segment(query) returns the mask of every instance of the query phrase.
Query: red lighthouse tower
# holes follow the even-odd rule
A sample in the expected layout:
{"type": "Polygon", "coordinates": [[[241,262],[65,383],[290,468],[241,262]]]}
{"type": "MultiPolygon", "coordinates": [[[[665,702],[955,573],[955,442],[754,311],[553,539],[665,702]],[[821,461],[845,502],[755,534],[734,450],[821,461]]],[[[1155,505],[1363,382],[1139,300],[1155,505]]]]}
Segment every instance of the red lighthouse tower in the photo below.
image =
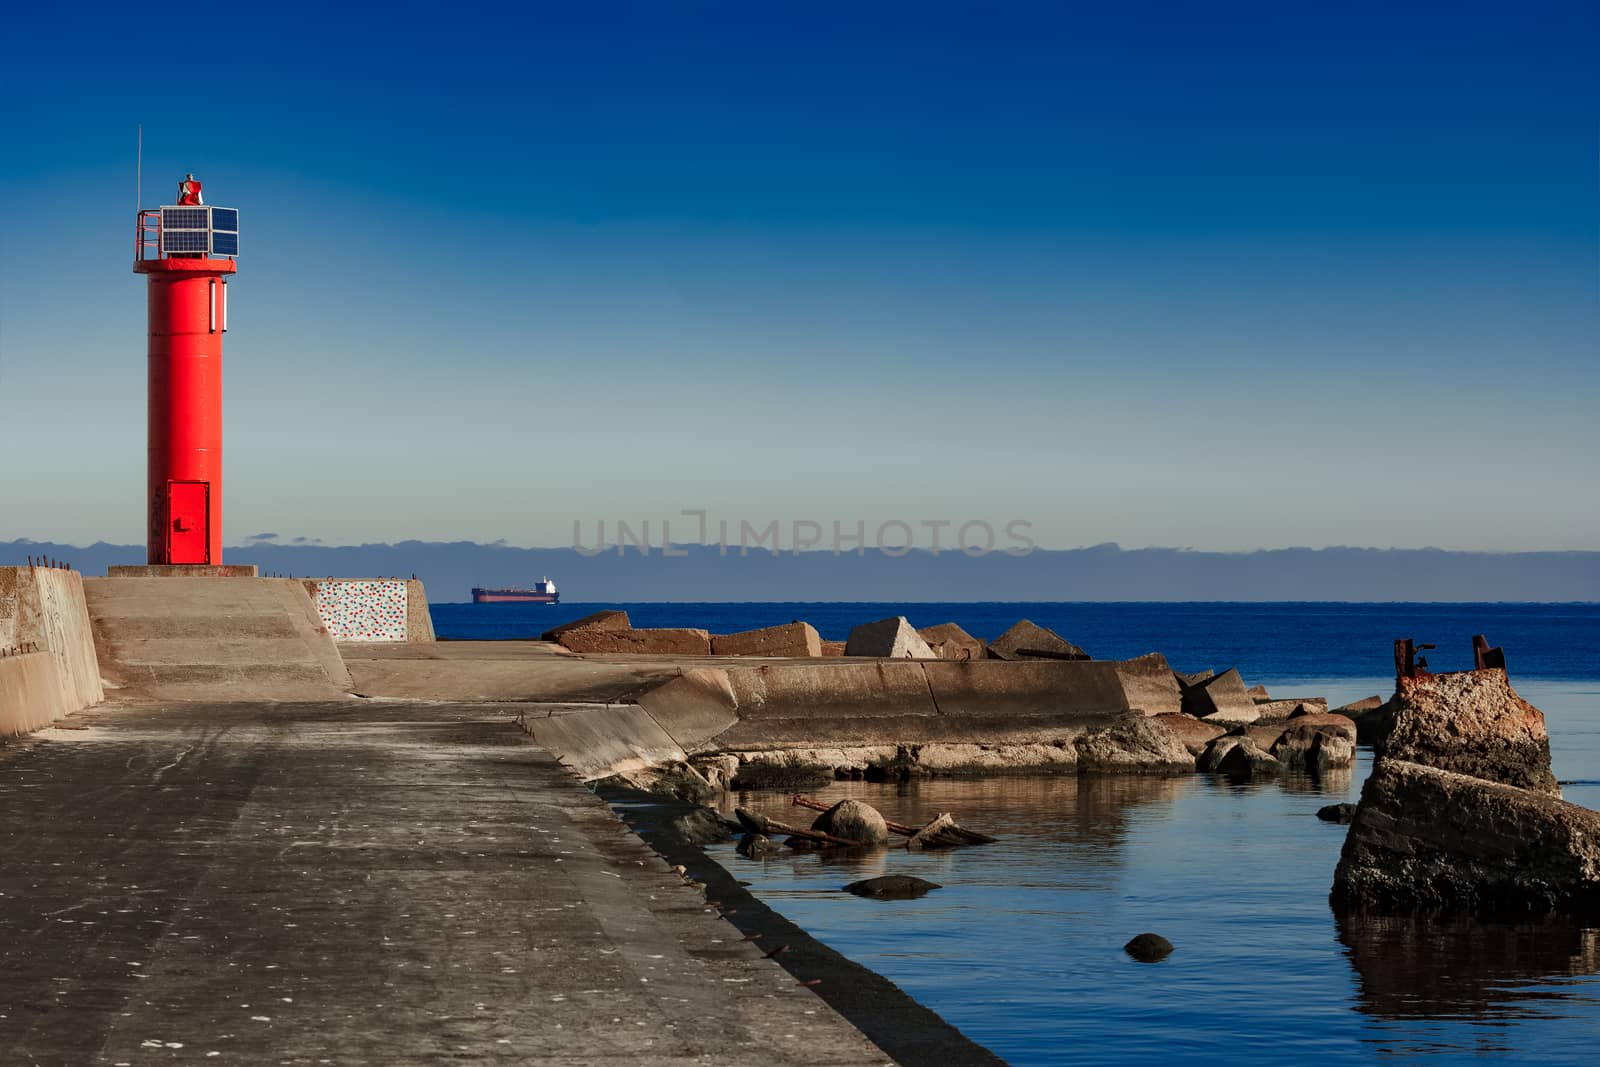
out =
{"type": "Polygon", "coordinates": [[[235,272],[238,249],[238,211],[204,204],[200,183],[190,175],[179,186],[178,204],[138,212],[134,272],[145,275],[148,283],[148,394],[147,561],[151,565],[216,564],[222,563],[222,338],[227,329],[227,280],[235,272]]]}

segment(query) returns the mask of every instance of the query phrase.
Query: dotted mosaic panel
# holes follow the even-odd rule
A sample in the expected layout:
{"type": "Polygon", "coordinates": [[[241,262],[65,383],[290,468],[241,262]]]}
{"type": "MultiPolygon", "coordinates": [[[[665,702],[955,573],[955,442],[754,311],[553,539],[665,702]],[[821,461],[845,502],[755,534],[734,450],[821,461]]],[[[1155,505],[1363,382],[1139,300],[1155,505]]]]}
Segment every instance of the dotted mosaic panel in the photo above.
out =
{"type": "Polygon", "coordinates": [[[316,601],[318,611],[324,625],[335,640],[358,642],[405,642],[407,638],[407,585],[403,580],[351,580],[319,583],[316,601]]]}

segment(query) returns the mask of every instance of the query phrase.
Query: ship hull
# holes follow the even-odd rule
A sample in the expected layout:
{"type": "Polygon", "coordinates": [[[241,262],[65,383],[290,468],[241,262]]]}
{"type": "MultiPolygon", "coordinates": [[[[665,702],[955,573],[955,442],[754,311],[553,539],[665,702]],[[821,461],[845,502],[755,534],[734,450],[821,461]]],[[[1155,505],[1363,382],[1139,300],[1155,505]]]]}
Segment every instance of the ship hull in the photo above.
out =
{"type": "Polygon", "coordinates": [[[481,589],[475,588],[472,592],[473,603],[526,603],[555,604],[559,602],[559,593],[539,593],[530,591],[481,589]]]}

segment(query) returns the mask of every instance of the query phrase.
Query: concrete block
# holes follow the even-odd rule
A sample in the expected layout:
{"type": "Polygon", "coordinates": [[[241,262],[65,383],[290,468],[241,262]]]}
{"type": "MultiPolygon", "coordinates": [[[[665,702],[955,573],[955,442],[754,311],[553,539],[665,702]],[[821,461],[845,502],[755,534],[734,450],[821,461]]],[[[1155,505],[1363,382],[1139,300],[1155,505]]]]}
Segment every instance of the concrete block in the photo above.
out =
{"type": "Polygon", "coordinates": [[[0,638],[0,648],[30,644],[50,653],[58,675],[58,687],[62,706],[69,712],[92,706],[105,698],[81,574],[53,567],[0,567],[0,638]]]}
{"type": "Polygon", "coordinates": [[[991,657],[1004,660],[1014,660],[1026,658],[1025,652],[1044,652],[1046,656],[1030,658],[1042,658],[1086,660],[1090,658],[1082,649],[1049,630],[1023,618],[989,644],[989,653],[991,657]]]}
{"type": "Polygon", "coordinates": [[[1261,715],[1249,694],[1237,669],[1230,669],[1185,690],[1182,695],[1182,712],[1204,719],[1240,723],[1254,722],[1261,715]]]}
{"type": "Polygon", "coordinates": [[[1129,708],[1116,664],[1108,661],[1058,661],[1004,662],[996,660],[960,661],[932,661],[921,666],[939,715],[991,722],[1030,718],[1051,718],[1078,714],[1096,716],[1123,711],[1129,708]]]}
{"type": "Polygon", "coordinates": [[[663,763],[687,760],[687,754],[642,706],[635,705],[591,705],[546,709],[545,715],[524,715],[521,726],[537,743],[588,780],[643,770],[663,763]]]}
{"type": "Polygon", "coordinates": [[[794,719],[813,720],[824,718],[865,719],[907,715],[932,717],[937,713],[921,663],[821,663],[789,662],[727,669],[742,720],[794,719]]]}
{"type": "Polygon", "coordinates": [[[860,625],[852,629],[846,643],[845,656],[853,656],[924,660],[937,658],[932,650],[904,616],[899,616],[860,625]]]}
{"type": "Polygon", "coordinates": [[[559,641],[562,635],[572,631],[593,629],[606,630],[628,630],[633,628],[626,612],[617,610],[603,610],[560,625],[541,634],[541,641],[559,641]]]}
{"type": "Polygon", "coordinates": [[[710,635],[707,630],[689,628],[621,629],[584,628],[569,630],[558,636],[559,643],[568,650],[579,653],[602,654],[630,653],[666,655],[709,655],[711,651],[710,635]]]}
{"type": "Polygon", "coordinates": [[[1126,696],[1126,707],[1139,709],[1150,715],[1177,713],[1182,709],[1182,691],[1177,678],[1162,654],[1153,652],[1133,659],[1117,662],[1115,666],[1126,696]]]}
{"type": "Polygon", "coordinates": [[[738,723],[737,702],[727,671],[714,668],[689,668],[680,675],[640,695],[637,702],[685,752],[692,752],[738,723]]]}
{"type": "Polygon", "coordinates": [[[800,621],[787,624],[725,635],[714,635],[711,640],[712,653],[716,655],[784,657],[818,657],[822,655],[820,634],[810,624],[800,621]]]}
{"type": "Polygon", "coordinates": [[[414,578],[407,581],[407,643],[427,643],[436,641],[436,634],[432,622],[427,595],[422,581],[414,578]]]}
{"type": "Polygon", "coordinates": [[[53,655],[47,651],[0,657],[0,737],[24,734],[44,727],[66,714],[69,710],[63,702],[60,681],[53,655]]]}
{"type": "Polygon", "coordinates": [[[825,657],[841,657],[845,655],[846,642],[842,641],[835,641],[825,640],[821,642],[821,655],[825,657]]]}
{"type": "Polygon", "coordinates": [[[938,658],[948,660],[981,660],[987,656],[987,643],[974,637],[957,624],[950,622],[921,629],[917,632],[928,644],[938,658]]]}
{"type": "Polygon", "coordinates": [[[203,577],[250,578],[260,577],[257,565],[228,564],[210,565],[112,565],[107,567],[107,578],[154,578],[158,577],[191,578],[203,577]]]}

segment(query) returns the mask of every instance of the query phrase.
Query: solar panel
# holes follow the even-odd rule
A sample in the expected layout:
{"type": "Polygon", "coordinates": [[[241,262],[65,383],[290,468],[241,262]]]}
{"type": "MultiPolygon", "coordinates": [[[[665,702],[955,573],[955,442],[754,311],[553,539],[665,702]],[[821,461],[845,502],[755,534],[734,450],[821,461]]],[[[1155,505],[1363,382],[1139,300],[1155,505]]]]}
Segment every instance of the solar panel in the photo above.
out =
{"type": "Polygon", "coordinates": [[[238,254],[239,235],[235,232],[219,231],[212,232],[212,243],[211,252],[216,255],[234,256],[238,254]]]}
{"type": "Polygon", "coordinates": [[[162,229],[206,229],[209,225],[209,211],[204,208],[177,208],[170,207],[162,209],[162,229]]]}
{"type": "Polygon", "coordinates": [[[214,230],[238,231],[238,209],[211,208],[211,225],[214,230]]]}
{"type": "Polygon", "coordinates": [[[162,234],[162,249],[164,253],[193,252],[209,252],[208,233],[204,230],[164,230],[162,234]]]}

